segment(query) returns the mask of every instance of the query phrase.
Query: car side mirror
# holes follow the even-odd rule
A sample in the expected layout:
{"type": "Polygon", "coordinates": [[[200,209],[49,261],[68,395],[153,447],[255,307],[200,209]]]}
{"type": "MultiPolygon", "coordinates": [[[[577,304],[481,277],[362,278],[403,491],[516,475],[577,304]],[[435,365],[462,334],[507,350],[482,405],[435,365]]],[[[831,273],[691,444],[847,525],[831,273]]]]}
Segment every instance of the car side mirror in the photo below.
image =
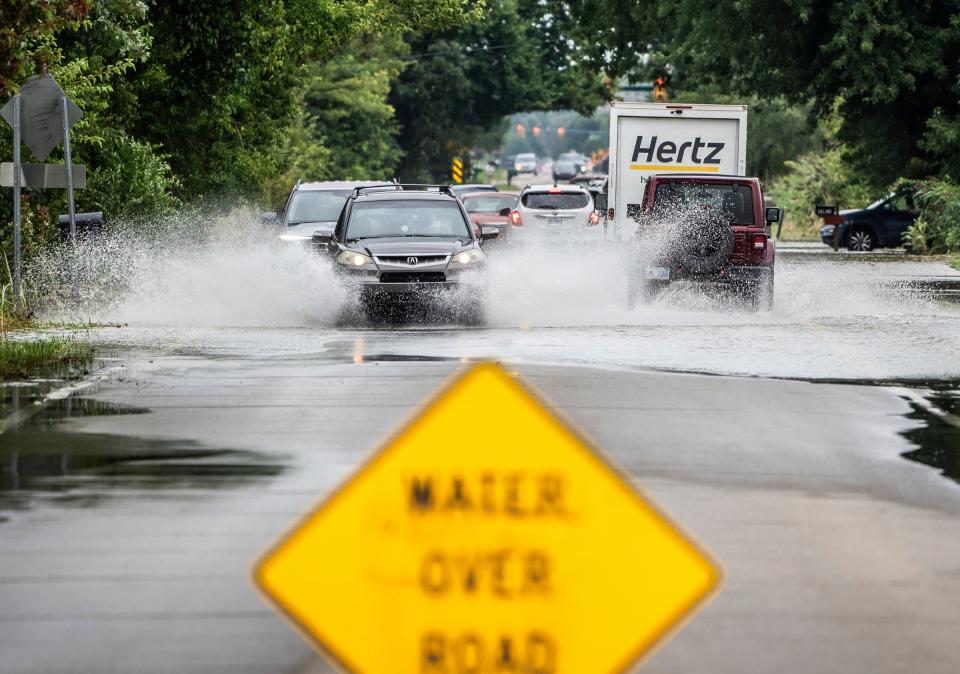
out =
{"type": "Polygon", "coordinates": [[[781,208],[777,207],[767,207],[765,210],[765,219],[767,224],[779,223],[781,221],[782,213],[781,208]]]}
{"type": "Polygon", "coordinates": [[[319,229],[314,231],[312,238],[313,243],[322,245],[329,244],[333,238],[333,231],[328,229],[319,229]]]}
{"type": "Polygon", "coordinates": [[[607,195],[602,193],[598,193],[595,198],[594,202],[594,206],[595,210],[603,212],[607,210],[607,195]]]}
{"type": "Polygon", "coordinates": [[[263,224],[276,224],[278,217],[278,213],[274,212],[263,212],[261,215],[261,219],[263,224]]]}
{"type": "Polygon", "coordinates": [[[481,240],[485,241],[492,240],[498,238],[500,231],[497,227],[480,227],[481,240]]]}

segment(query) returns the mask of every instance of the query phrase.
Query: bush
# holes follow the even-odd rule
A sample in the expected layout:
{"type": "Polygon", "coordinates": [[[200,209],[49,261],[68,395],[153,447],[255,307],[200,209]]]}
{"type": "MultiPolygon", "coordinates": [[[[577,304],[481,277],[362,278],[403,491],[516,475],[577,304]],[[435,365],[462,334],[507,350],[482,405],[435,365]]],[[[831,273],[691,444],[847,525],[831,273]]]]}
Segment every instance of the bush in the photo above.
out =
{"type": "Polygon", "coordinates": [[[924,254],[939,254],[960,252],[960,185],[947,178],[933,178],[920,181],[901,181],[901,184],[912,187],[915,193],[915,202],[922,214],[904,234],[904,243],[914,252],[924,254]]]}
{"type": "Polygon", "coordinates": [[[838,146],[819,152],[804,155],[794,161],[785,162],[791,172],[771,182],[768,192],[774,203],[784,209],[784,229],[788,238],[816,238],[821,221],[815,214],[815,205],[820,204],[838,205],[842,208],[854,208],[863,206],[876,198],[877,194],[861,181],[845,159],[843,147],[838,146]]]}

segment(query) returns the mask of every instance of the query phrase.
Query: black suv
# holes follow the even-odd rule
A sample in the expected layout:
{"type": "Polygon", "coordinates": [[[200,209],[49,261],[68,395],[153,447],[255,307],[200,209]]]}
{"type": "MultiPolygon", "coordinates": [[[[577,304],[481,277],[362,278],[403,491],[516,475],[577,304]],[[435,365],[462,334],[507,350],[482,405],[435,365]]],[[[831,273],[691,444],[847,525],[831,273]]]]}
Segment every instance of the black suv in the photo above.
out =
{"type": "MultiPolygon", "coordinates": [[[[462,204],[445,185],[397,185],[391,191],[379,187],[358,187],[352,191],[332,232],[317,231],[313,236],[314,242],[327,251],[342,279],[358,291],[364,308],[369,308],[375,299],[421,297],[441,298],[445,292],[460,288],[467,281],[482,278],[487,257],[480,245],[481,240],[497,238],[497,228],[483,228],[479,240],[462,204]]],[[[466,296],[457,297],[460,305],[468,305],[463,313],[477,318],[482,311],[483,298],[482,285],[475,287],[466,284],[466,296]]]]}
{"type": "MultiPolygon", "coordinates": [[[[894,192],[862,209],[839,211],[844,220],[840,226],[839,243],[854,251],[868,251],[882,247],[897,247],[902,245],[903,234],[917,218],[919,214],[910,192],[894,192]]],[[[835,238],[837,225],[829,224],[823,226],[820,231],[821,240],[827,245],[833,245],[835,238]]]]}

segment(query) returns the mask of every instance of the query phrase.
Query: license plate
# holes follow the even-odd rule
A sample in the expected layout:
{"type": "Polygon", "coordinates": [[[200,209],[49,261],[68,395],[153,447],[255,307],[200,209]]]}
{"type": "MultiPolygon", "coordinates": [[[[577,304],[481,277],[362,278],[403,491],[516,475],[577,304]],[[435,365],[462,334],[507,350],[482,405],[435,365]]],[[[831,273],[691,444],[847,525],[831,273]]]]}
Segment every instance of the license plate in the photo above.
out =
{"type": "Polygon", "coordinates": [[[659,280],[665,281],[670,279],[670,269],[666,267],[647,267],[644,271],[644,276],[646,279],[659,280]]]}
{"type": "Polygon", "coordinates": [[[560,227],[563,222],[561,218],[548,218],[547,221],[548,226],[555,227],[560,227]]]}

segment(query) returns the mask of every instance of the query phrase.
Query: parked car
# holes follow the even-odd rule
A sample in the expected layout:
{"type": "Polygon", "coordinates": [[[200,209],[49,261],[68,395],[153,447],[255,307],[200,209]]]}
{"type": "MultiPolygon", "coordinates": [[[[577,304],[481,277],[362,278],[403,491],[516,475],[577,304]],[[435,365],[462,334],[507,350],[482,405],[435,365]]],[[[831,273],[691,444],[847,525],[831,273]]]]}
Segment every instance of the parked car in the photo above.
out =
{"type": "Polygon", "coordinates": [[[593,197],[585,188],[571,185],[537,185],[525,188],[521,193],[516,208],[510,215],[512,236],[518,241],[542,240],[576,242],[584,239],[602,237],[601,216],[595,211],[593,197]]]}
{"type": "Polygon", "coordinates": [[[499,233],[497,240],[497,245],[509,239],[512,226],[510,222],[510,214],[515,208],[519,197],[516,193],[480,191],[460,195],[460,199],[464,205],[470,220],[478,231],[484,227],[495,227],[499,233]]]}
{"type": "MultiPolygon", "coordinates": [[[[348,198],[334,229],[314,237],[325,249],[346,285],[356,291],[362,309],[369,313],[376,312],[382,301],[443,300],[449,291],[459,288],[468,274],[485,274],[486,256],[479,241],[497,238],[498,230],[483,228],[479,237],[470,223],[464,206],[446,186],[421,186],[399,185],[396,190],[388,191],[361,187],[354,190],[348,198]]],[[[468,322],[478,322],[482,316],[484,299],[481,292],[466,298],[460,298],[461,304],[453,309],[468,322]]]]}
{"type": "Polygon", "coordinates": [[[515,175],[528,174],[537,174],[538,163],[535,153],[522,153],[516,155],[513,166],[515,175]]]}
{"type": "Polygon", "coordinates": [[[468,193],[481,192],[497,192],[498,188],[494,185],[490,184],[461,184],[450,186],[450,190],[455,196],[460,197],[468,193]]]}
{"type": "Polygon", "coordinates": [[[293,188],[281,213],[269,212],[262,214],[262,220],[266,223],[279,225],[279,238],[284,241],[303,243],[312,243],[315,232],[332,230],[347,200],[356,188],[360,187],[389,190],[398,190],[396,183],[379,181],[331,181],[327,182],[298,182],[293,188]]]}
{"type": "MultiPolygon", "coordinates": [[[[915,206],[911,192],[893,192],[862,209],[854,209],[842,210],[838,213],[843,217],[843,222],[840,226],[840,244],[853,251],[867,251],[883,247],[896,247],[902,245],[902,236],[919,215],[919,211],[915,206]]],[[[820,228],[821,239],[826,244],[832,246],[835,239],[837,225],[827,224],[820,228]]]]}
{"type": "Polygon", "coordinates": [[[754,309],[771,309],[773,304],[775,245],[768,233],[768,226],[780,220],[781,210],[775,207],[765,208],[759,179],[748,177],[684,174],[652,174],[647,181],[640,212],[636,218],[638,224],[636,253],[628,276],[628,304],[650,300],[667,285],[682,280],[725,286],[740,296],[754,309]]]}

